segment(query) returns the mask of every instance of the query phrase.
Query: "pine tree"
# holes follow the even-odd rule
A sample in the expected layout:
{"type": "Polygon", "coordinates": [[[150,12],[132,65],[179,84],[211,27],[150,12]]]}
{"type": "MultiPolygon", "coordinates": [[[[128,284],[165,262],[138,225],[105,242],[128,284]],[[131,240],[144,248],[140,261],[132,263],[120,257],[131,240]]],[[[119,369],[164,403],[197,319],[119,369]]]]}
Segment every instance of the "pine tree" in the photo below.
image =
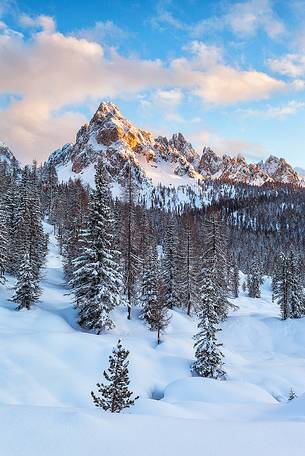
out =
{"type": "Polygon", "coordinates": [[[294,251],[290,250],[287,256],[288,266],[290,278],[290,318],[300,318],[305,315],[303,286],[301,277],[300,266],[300,262],[297,256],[294,251]]]}
{"type": "Polygon", "coordinates": [[[81,254],[74,262],[74,272],[70,285],[74,293],[76,306],[79,311],[79,324],[86,329],[93,330],[98,334],[104,330],[113,328],[114,324],[109,315],[112,309],[122,302],[122,283],[119,266],[117,261],[118,253],[114,248],[113,225],[113,207],[103,165],[100,161],[96,173],[96,191],[92,199],[87,229],[82,232],[81,243],[81,254]]]}
{"type": "Polygon", "coordinates": [[[242,284],[242,291],[245,293],[247,290],[247,284],[245,280],[244,280],[242,284]]]}
{"type": "Polygon", "coordinates": [[[196,244],[193,224],[194,220],[188,212],[183,219],[182,227],[179,239],[179,247],[177,250],[177,281],[179,300],[179,304],[187,310],[187,315],[191,315],[192,310],[197,308],[199,281],[200,276],[199,272],[200,256],[200,248],[196,244]]]}
{"type": "Polygon", "coordinates": [[[272,282],[273,288],[273,300],[277,300],[278,305],[280,306],[281,316],[283,320],[290,318],[300,318],[305,314],[304,303],[303,288],[301,283],[300,272],[298,262],[294,252],[290,251],[287,255],[281,253],[278,258],[272,282]]]}
{"type": "Polygon", "coordinates": [[[293,389],[291,387],[289,394],[288,401],[290,401],[296,398],[297,398],[297,396],[293,389]]]}
{"type": "Polygon", "coordinates": [[[19,254],[17,241],[19,222],[19,210],[18,212],[20,197],[20,190],[17,183],[17,170],[15,169],[11,176],[8,190],[5,196],[5,205],[7,217],[8,245],[7,243],[8,261],[7,268],[8,272],[15,274],[17,270],[20,258],[19,254]]]}
{"type": "Polygon", "coordinates": [[[26,309],[30,309],[33,304],[37,301],[41,292],[36,275],[36,272],[33,267],[30,260],[30,256],[27,252],[24,256],[23,262],[21,263],[20,268],[18,275],[17,283],[14,290],[15,292],[14,296],[12,297],[12,301],[18,304],[17,310],[26,309]]]}
{"type": "Polygon", "coordinates": [[[164,293],[163,284],[160,275],[156,249],[152,248],[149,254],[143,279],[141,293],[141,299],[143,303],[143,308],[142,315],[149,327],[151,331],[157,331],[157,343],[161,343],[161,333],[167,326],[170,319],[168,315],[168,308],[164,299],[164,293]]]}
{"type": "Polygon", "coordinates": [[[138,253],[138,245],[137,230],[135,212],[135,199],[136,189],[133,177],[133,171],[129,162],[126,167],[126,171],[127,185],[125,193],[125,204],[124,217],[123,238],[124,244],[123,248],[124,268],[124,280],[127,303],[127,317],[130,321],[132,314],[132,309],[135,293],[135,283],[140,267],[140,261],[138,253]]]}
{"type": "Polygon", "coordinates": [[[227,270],[228,270],[226,254],[227,248],[227,236],[226,238],[224,227],[220,219],[220,215],[212,209],[205,219],[203,225],[204,244],[203,253],[203,278],[205,274],[210,275],[215,291],[215,310],[220,320],[226,319],[230,308],[237,309],[234,305],[228,301],[229,287],[227,277],[227,270]]]}
{"type": "Polygon", "coordinates": [[[93,401],[96,407],[100,407],[107,411],[114,413],[120,413],[123,409],[128,408],[134,404],[138,397],[132,398],[133,393],[128,389],[130,381],[129,380],[128,363],[127,358],[129,354],[129,351],[123,348],[120,340],[119,340],[116,348],[113,349],[113,354],[109,358],[109,365],[108,372],[104,371],[103,376],[109,384],[97,383],[98,392],[102,396],[97,396],[92,390],[91,394],[93,401]]]}
{"type": "Polygon", "coordinates": [[[13,257],[15,262],[14,272],[18,274],[18,270],[24,258],[25,254],[28,254],[33,272],[38,280],[40,271],[45,261],[47,250],[47,239],[43,232],[42,219],[40,208],[40,203],[37,191],[37,178],[35,168],[33,173],[29,167],[25,167],[23,174],[19,192],[19,202],[17,210],[17,220],[15,220],[15,227],[13,251],[14,253],[13,257]]]}
{"type": "Polygon", "coordinates": [[[7,269],[8,263],[8,257],[7,250],[8,238],[7,223],[7,219],[6,214],[2,205],[0,207],[0,284],[3,284],[5,281],[5,277],[4,275],[7,269]]]}
{"type": "Polygon", "coordinates": [[[178,286],[177,261],[177,238],[175,230],[176,229],[173,218],[170,218],[166,226],[164,241],[163,255],[162,273],[164,284],[164,296],[165,302],[168,308],[172,309],[177,306],[179,306],[178,286]]]}
{"type": "Polygon", "coordinates": [[[257,260],[254,260],[251,265],[250,268],[247,279],[247,285],[249,297],[254,298],[260,298],[261,294],[260,287],[262,283],[262,275],[260,266],[257,260]]]}
{"type": "Polygon", "coordinates": [[[223,355],[220,348],[222,344],[217,342],[217,332],[221,331],[218,327],[219,321],[219,316],[217,310],[217,289],[214,284],[211,275],[206,274],[202,285],[200,299],[201,297],[201,306],[199,316],[198,333],[194,336],[195,344],[194,343],[196,361],[192,364],[192,371],[202,377],[206,377],[218,379],[225,379],[226,375],[223,369],[223,355]]]}
{"type": "Polygon", "coordinates": [[[228,254],[229,261],[228,262],[228,276],[227,280],[228,280],[229,291],[230,297],[234,298],[238,298],[239,294],[239,286],[240,282],[239,273],[239,269],[237,261],[235,256],[234,255],[230,255],[228,254]]]}

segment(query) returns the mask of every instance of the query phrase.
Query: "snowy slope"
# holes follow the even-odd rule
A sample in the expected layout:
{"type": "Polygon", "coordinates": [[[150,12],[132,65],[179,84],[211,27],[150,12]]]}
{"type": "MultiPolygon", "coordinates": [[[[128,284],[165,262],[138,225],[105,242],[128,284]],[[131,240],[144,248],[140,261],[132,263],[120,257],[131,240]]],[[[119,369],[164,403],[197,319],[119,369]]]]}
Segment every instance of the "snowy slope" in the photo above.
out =
{"type": "Polygon", "coordinates": [[[203,454],[210,456],[227,455],[231,456],[303,455],[305,451],[305,398],[299,397],[287,405],[287,399],[291,386],[300,397],[305,388],[305,319],[283,322],[279,319],[277,306],[271,303],[270,284],[266,281],[262,299],[251,300],[244,296],[237,300],[240,307],[223,325],[222,338],[229,381],[224,382],[190,377],[189,366],[193,358],[192,336],[196,329],[196,321],[177,311],[173,311],[172,320],[161,345],[156,347],[155,334],[148,331],[134,309],[134,320],[127,321],[125,308],[114,311],[115,330],[99,336],[81,331],[76,322],[76,315],[64,284],[61,261],[51,227],[45,225],[50,234],[50,249],[43,285],[44,292],[38,306],[30,311],[14,312],[14,304],[8,301],[11,291],[6,288],[13,285],[11,278],[6,286],[1,286],[0,317],[0,340],[2,368],[0,378],[0,454],[7,456],[72,456],[97,454],[134,456],[203,454]],[[90,393],[106,367],[109,353],[119,337],[130,351],[131,388],[140,398],[134,407],[121,415],[111,415],[93,407],[90,397],[90,393]]]}

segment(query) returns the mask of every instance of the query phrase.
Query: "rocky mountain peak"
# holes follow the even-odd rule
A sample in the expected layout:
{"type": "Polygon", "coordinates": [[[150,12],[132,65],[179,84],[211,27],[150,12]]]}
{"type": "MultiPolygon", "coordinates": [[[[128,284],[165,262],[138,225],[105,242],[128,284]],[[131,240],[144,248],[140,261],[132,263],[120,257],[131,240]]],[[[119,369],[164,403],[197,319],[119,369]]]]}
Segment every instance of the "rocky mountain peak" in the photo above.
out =
{"type": "Polygon", "coordinates": [[[8,169],[19,168],[19,163],[10,149],[6,144],[1,141],[0,142],[0,162],[5,164],[5,165],[8,169]]]}
{"type": "Polygon", "coordinates": [[[268,183],[277,183],[301,185],[305,185],[305,181],[285,160],[271,155],[266,161],[254,164],[248,164],[244,156],[240,155],[233,157],[226,155],[221,156],[208,147],[204,147],[201,158],[182,133],[174,133],[170,139],[163,136],[155,138],[151,133],[138,128],[123,116],[118,107],[110,102],[103,102],[99,106],[91,121],[80,129],[77,135],[75,144],[68,145],[52,154],[51,158],[57,165],[70,166],[72,173],[78,174],[83,172],[91,165],[95,165],[99,159],[103,159],[113,179],[123,182],[125,174],[124,170],[126,163],[130,163],[138,176],[141,176],[141,183],[145,180],[152,185],[160,184],[167,185],[196,185],[205,179],[225,181],[254,185],[262,185],[268,183]]]}

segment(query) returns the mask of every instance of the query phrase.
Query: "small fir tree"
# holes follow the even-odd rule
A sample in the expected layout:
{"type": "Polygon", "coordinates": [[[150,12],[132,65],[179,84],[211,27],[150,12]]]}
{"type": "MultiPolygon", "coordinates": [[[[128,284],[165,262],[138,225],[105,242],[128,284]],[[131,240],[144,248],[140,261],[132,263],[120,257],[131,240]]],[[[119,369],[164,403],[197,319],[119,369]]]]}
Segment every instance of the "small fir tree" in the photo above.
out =
{"type": "Polygon", "coordinates": [[[196,361],[192,364],[192,371],[202,377],[206,377],[218,379],[225,379],[226,375],[223,369],[223,354],[220,348],[222,344],[217,342],[217,332],[221,331],[218,327],[219,321],[219,316],[215,307],[215,303],[217,303],[217,289],[214,284],[210,275],[205,275],[201,291],[201,307],[199,315],[198,333],[194,336],[195,344],[194,343],[196,361]]]}
{"type": "Polygon", "coordinates": [[[296,398],[297,398],[297,396],[293,389],[291,387],[289,394],[288,401],[290,401],[296,398]]]}
{"type": "Polygon", "coordinates": [[[114,413],[120,413],[123,409],[128,408],[133,405],[138,396],[132,399],[133,392],[129,391],[129,380],[128,363],[127,358],[129,354],[129,351],[123,348],[120,340],[119,340],[116,348],[113,349],[113,353],[109,358],[109,366],[108,371],[103,373],[104,377],[109,384],[97,384],[99,396],[97,396],[92,390],[91,394],[93,401],[96,407],[100,407],[107,411],[114,413]]]}

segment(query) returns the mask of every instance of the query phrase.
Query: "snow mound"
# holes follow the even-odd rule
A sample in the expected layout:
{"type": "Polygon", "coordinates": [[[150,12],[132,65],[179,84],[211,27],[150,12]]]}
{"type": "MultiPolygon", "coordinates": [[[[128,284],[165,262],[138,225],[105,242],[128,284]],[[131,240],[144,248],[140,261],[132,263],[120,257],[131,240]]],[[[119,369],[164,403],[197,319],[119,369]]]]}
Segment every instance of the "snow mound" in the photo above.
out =
{"type": "Polygon", "coordinates": [[[198,401],[212,403],[266,403],[274,404],[276,401],[273,397],[261,388],[252,384],[244,382],[230,381],[221,381],[212,379],[196,377],[192,377],[175,381],[168,385],[164,393],[164,400],[173,403],[183,401],[198,401]]]}

